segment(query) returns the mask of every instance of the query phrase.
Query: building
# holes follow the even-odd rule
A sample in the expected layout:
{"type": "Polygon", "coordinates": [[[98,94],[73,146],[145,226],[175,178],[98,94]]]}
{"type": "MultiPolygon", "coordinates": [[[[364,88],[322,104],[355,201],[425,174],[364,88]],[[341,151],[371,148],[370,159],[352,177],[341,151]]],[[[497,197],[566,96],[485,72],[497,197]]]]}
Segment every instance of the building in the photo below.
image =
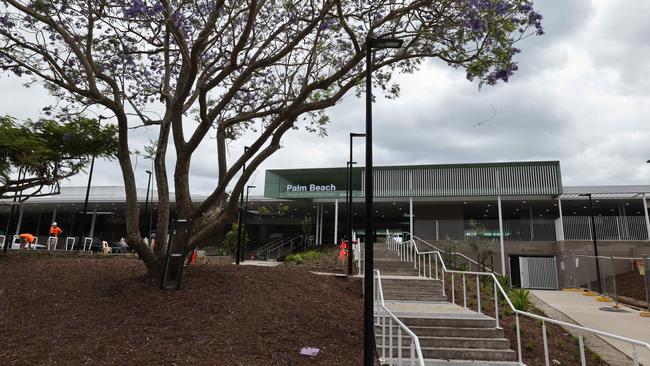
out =
{"type": "MultiPolygon", "coordinates": [[[[442,249],[448,247],[474,258],[477,243],[491,251],[489,263],[495,270],[509,272],[522,257],[545,257],[559,260],[576,253],[593,253],[590,207],[587,194],[591,194],[596,235],[601,255],[638,256],[649,251],[650,224],[646,199],[650,186],[612,186],[566,187],[562,185],[560,163],[556,161],[518,162],[374,167],[375,227],[380,237],[388,230],[393,233],[405,232],[442,249]]],[[[255,248],[278,238],[305,235],[315,244],[332,244],[345,236],[347,168],[314,169],[266,170],[264,197],[251,197],[249,204],[248,232],[255,248]]],[[[63,228],[73,232],[83,205],[85,187],[63,188],[60,196],[31,199],[20,208],[20,226],[44,236],[50,221],[56,219],[63,228]]],[[[124,191],[122,187],[93,187],[90,193],[88,218],[84,224],[89,236],[97,235],[115,242],[122,236],[124,191]]],[[[352,179],[354,232],[363,237],[363,183],[364,167],[352,169],[352,179]]],[[[9,209],[5,205],[0,214],[0,222],[6,222],[9,209]]],[[[142,216],[155,215],[155,193],[150,212],[142,216]]],[[[140,203],[146,202],[144,190],[139,190],[140,203]]],[[[219,245],[222,239],[216,238],[208,246],[219,245]]],[[[199,202],[204,198],[196,196],[192,201],[199,202]]]]}

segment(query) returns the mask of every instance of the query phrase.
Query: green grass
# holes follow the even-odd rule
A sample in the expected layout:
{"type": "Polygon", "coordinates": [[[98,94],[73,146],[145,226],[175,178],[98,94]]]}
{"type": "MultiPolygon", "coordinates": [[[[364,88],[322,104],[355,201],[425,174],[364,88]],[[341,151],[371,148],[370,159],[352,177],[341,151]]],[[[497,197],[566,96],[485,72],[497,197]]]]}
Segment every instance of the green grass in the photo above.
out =
{"type": "Polygon", "coordinates": [[[302,263],[306,261],[314,260],[319,258],[321,254],[319,251],[313,250],[309,250],[309,251],[297,253],[293,253],[286,256],[285,259],[286,262],[292,262],[298,264],[302,263]]]}

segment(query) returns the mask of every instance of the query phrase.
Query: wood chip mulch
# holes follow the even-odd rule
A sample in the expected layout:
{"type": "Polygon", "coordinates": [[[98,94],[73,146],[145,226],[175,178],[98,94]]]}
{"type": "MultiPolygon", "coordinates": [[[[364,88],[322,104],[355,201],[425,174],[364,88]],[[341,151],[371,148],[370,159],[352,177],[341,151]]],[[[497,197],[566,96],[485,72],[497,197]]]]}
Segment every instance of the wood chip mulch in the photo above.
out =
{"type": "Polygon", "coordinates": [[[96,256],[57,256],[14,253],[0,258],[0,325],[0,364],[5,365],[354,365],[362,364],[363,332],[363,303],[360,280],[313,275],[303,269],[289,266],[268,267],[203,265],[189,268],[182,291],[159,291],[158,281],[146,277],[143,264],[134,259],[96,256]],[[320,347],[320,354],[312,358],[299,357],[301,347],[320,347]]]}

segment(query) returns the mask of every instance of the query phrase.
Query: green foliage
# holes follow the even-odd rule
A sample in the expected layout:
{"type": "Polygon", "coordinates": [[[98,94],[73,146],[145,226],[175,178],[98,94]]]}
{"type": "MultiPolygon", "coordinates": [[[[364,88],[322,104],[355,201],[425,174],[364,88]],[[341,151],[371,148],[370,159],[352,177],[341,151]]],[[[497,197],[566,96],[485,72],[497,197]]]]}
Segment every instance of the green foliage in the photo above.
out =
{"type": "Polygon", "coordinates": [[[285,259],[286,262],[290,262],[298,264],[300,264],[306,261],[314,260],[319,258],[321,254],[319,251],[313,250],[309,250],[309,251],[297,253],[292,253],[286,256],[285,259]]]}
{"type": "Polygon", "coordinates": [[[516,310],[528,312],[532,308],[532,304],[530,298],[530,294],[528,290],[522,289],[512,289],[509,294],[509,297],[512,303],[516,310]]]}
{"type": "Polygon", "coordinates": [[[487,260],[492,257],[493,252],[490,247],[490,242],[485,241],[485,228],[474,220],[470,220],[470,231],[476,234],[469,240],[469,245],[476,254],[478,263],[481,269],[481,271],[485,271],[486,265],[487,260]]]}
{"type": "Polygon", "coordinates": [[[456,269],[457,267],[456,255],[457,249],[457,241],[452,241],[448,239],[443,243],[443,251],[441,254],[443,260],[446,266],[451,269],[456,269]]]}
{"type": "Polygon", "coordinates": [[[41,186],[51,186],[78,173],[90,164],[92,157],[112,159],[117,155],[118,144],[116,127],[112,125],[101,126],[97,121],[81,117],[65,122],[42,119],[35,122],[30,120],[23,122],[18,122],[10,116],[0,117],[0,195],[10,192],[20,191],[41,186]],[[22,170],[25,178],[17,181],[12,177],[18,170],[22,170]]]}
{"type": "MultiPolygon", "coordinates": [[[[231,225],[231,230],[226,233],[226,237],[223,243],[223,247],[226,253],[230,255],[236,255],[237,236],[238,230],[238,225],[239,224],[235,223],[231,225]]],[[[242,229],[242,247],[245,247],[250,241],[247,231],[244,226],[242,229]]]]}
{"type": "Polygon", "coordinates": [[[266,215],[270,214],[271,210],[268,207],[264,206],[259,206],[257,210],[259,215],[266,215]]]}
{"type": "Polygon", "coordinates": [[[511,288],[510,283],[510,278],[506,275],[496,275],[496,277],[499,283],[503,289],[507,293],[510,289],[511,288]]]}

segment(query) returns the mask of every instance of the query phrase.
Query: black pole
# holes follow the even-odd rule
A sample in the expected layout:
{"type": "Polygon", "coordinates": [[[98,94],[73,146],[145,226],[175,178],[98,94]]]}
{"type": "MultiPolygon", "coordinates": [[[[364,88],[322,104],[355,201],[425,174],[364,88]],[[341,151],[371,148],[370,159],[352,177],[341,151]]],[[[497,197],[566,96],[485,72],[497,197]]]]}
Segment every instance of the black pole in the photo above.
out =
{"type": "Polygon", "coordinates": [[[365,227],[364,240],[365,244],[364,271],[364,366],[374,366],[374,360],[374,300],[373,281],[374,283],[373,262],[373,250],[374,246],[373,229],[373,171],[372,148],[372,87],[371,74],[372,70],[371,61],[371,38],[366,38],[366,136],[365,187],[365,227]]]}
{"type": "Polygon", "coordinates": [[[90,189],[94,167],[95,156],[93,155],[92,159],[91,160],[91,164],[85,197],[82,215],[82,220],[80,225],[79,234],[80,232],[79,239],[79,244],[77,247],[78,249],[81,244],[81,240],[85,227],[86,215],[90,189]]]}
{"type": "Polygon", "coordinates": [[[594,250],[596,268],[598,283],[598,292],[602,294],[602,283],[599,262],[597,244],[597,235],[595,225],[594,213],[593,209],[592,200],[592,195],[588,194],[590,210],[591,220],[592,231],[592,235],[594,250]]]}
{"type": "Polygon", "coordinates": [[[366,134],[354,133],[350,133],[350,159],[348,163],[348,180],[346,194],[348,213],[347,221],[348,251],[348,276],[352,275],[353,258],[352,243],[353,219],[353,213],[352,208],[353,202],[352,179],[352,169],[354,164],[353,159],[353,137],[362,137],[366,134]]]}
{"type": "Polygon", "coordinates": [[[346,234],[348,242],[348,256],[347,271],[348,277],[352,275],[353,254],[352,247],[353,243],[352,242],[352,217],[353,213],[352,208],[352,135],[350,138],[350,159],[348,162],[348,171],[346,195],[347,215],[347,230],[346,234]]]}
{"type": "MultiPolygon", "coordinates": [[[[238,222],[237,237],[236,254],[236,265],[239,265],[242,249],[241,251],[242,231],[242,208],[244,200],[244,192],[242,188],[240,199],[239,209],[238,222]]],[[[246,167],[246,163],[245,165],[246,160],[244,158],[244,162],[242,168],[242,178],[245,173],[246,167]]],[[[244,146],[244,155],[246,152],[249,146],[244,146]]]]}
{"type": "MultiPolygon", "coordinates": [[[[150,187],[152,175],[151,171],[145,171],[148,175],[148,179],[146,195],[143,218],[146,220],[148,209],[149,197],[150,187]]],[[[147,238],[150,236],[150,233],[145,233],[147,238]]]]}

